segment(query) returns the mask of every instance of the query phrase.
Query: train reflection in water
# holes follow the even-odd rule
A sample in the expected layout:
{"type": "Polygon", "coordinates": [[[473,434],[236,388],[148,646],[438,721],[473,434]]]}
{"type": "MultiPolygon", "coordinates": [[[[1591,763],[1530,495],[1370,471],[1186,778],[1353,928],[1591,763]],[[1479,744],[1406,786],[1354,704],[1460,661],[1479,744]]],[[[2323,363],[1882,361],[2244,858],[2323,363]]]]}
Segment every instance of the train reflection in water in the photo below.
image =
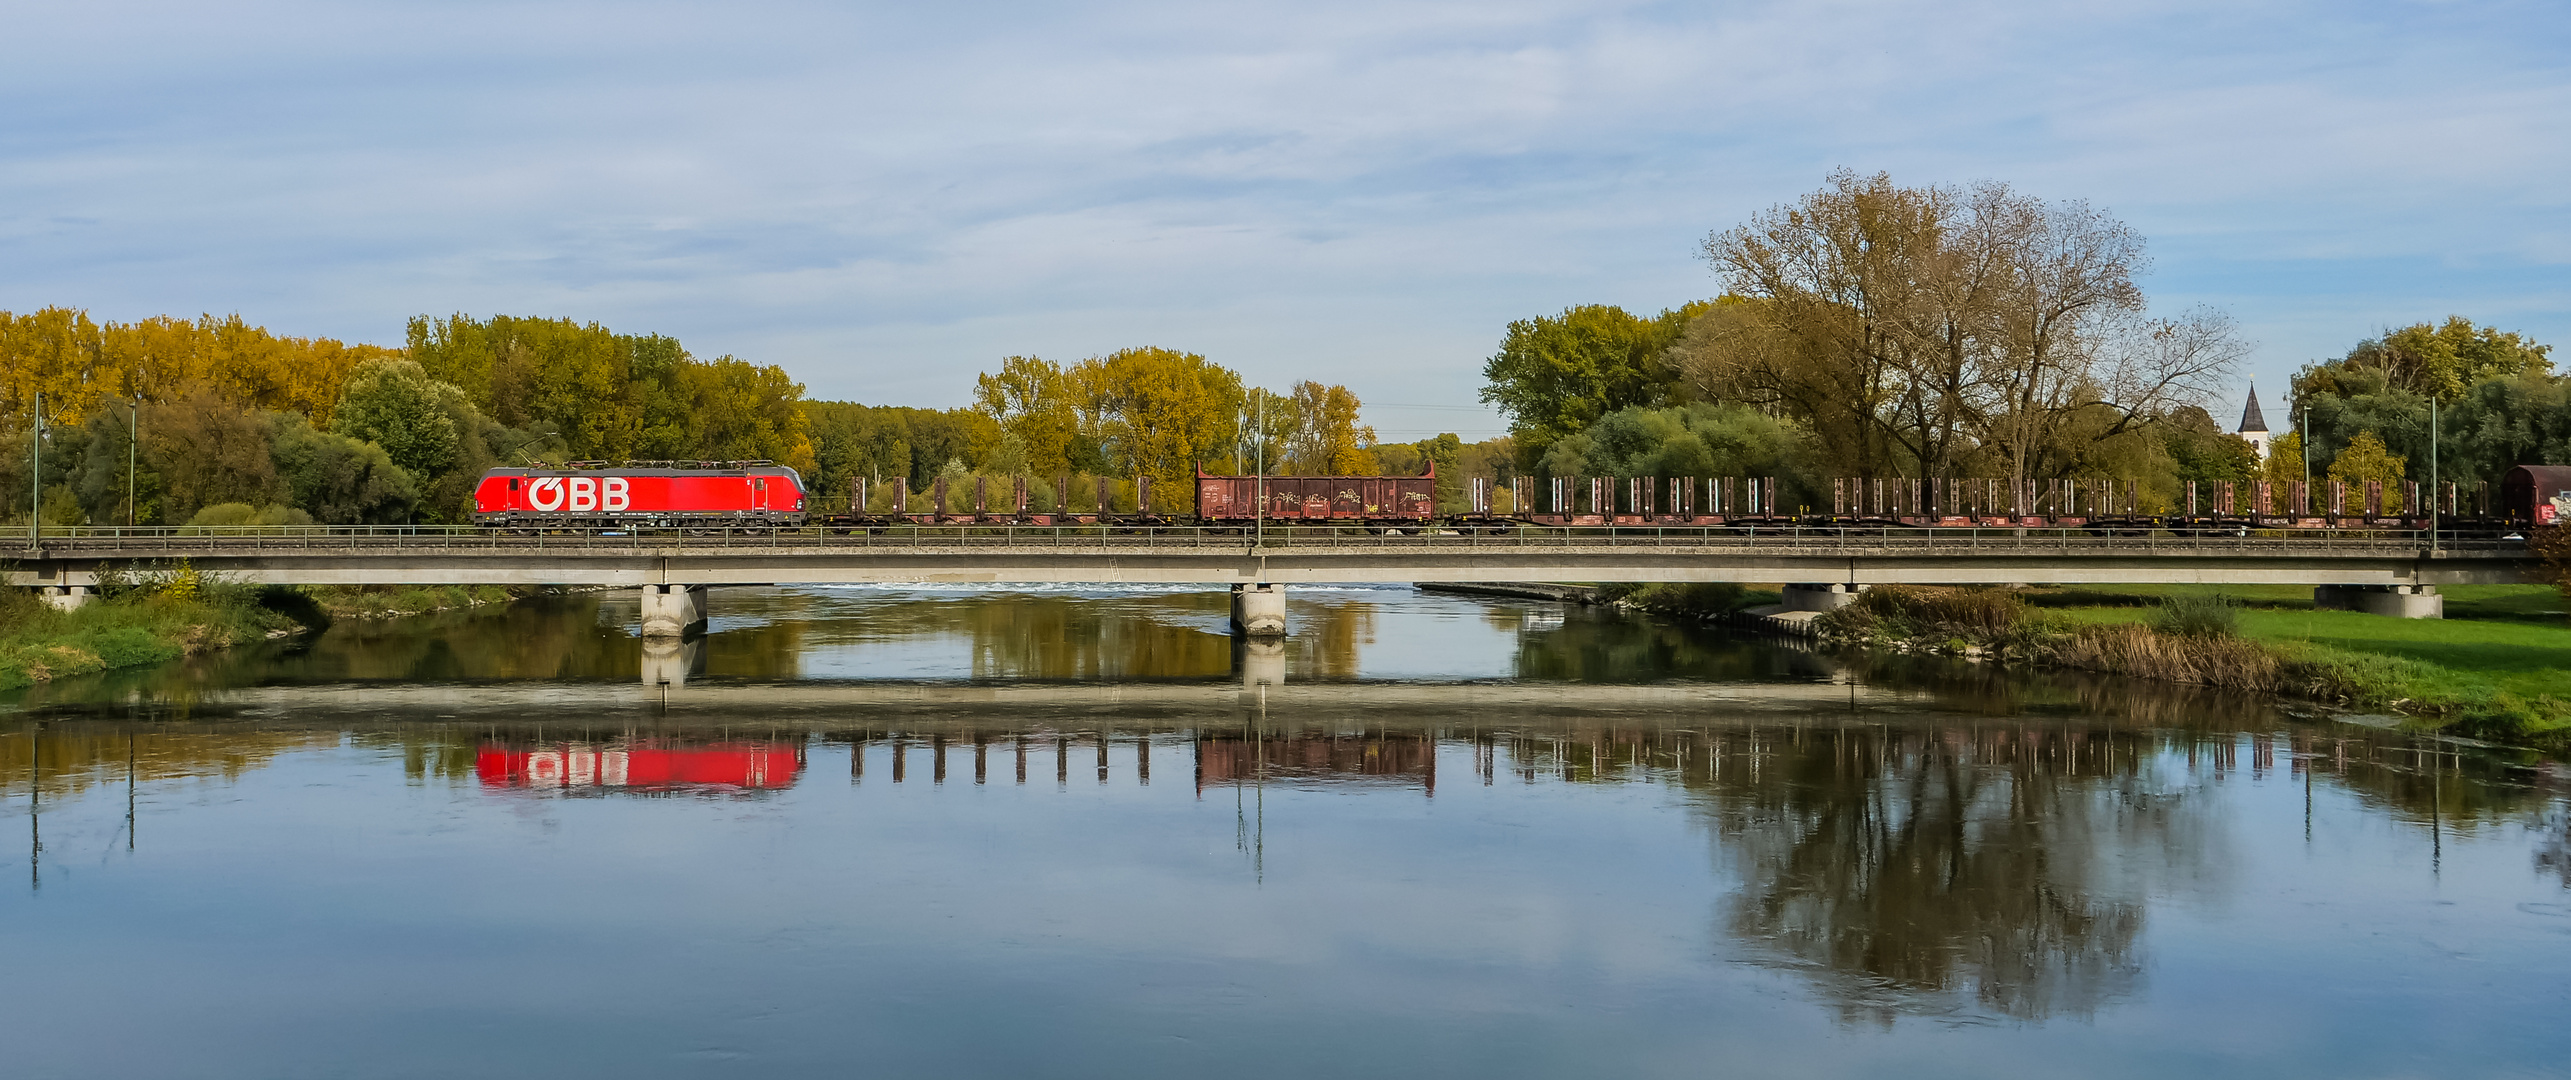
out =
{"type": "Polygon", "coordinates": [[[1248,737],[1209,735],[1196,740],[1197,786],[1199,793],[1212,786],[1243,783],[1420,785],[1426,795],[1435,795],[1437,747],[1432,735],[1377,734],[1354,736],[1312,733],[1248,737]]]}
{"type": "Polygon", "coordinates": [[[801,745],[784,742],[727,742],[696,746],[679,746],[650,741],[597,743],[567,742],[526,745],[484,744],[476,752],[475,771],[483,786],[585,792],[617,791],[650,793],[698,790],[776,790],[792,786],[806,763],[801,745]]]}

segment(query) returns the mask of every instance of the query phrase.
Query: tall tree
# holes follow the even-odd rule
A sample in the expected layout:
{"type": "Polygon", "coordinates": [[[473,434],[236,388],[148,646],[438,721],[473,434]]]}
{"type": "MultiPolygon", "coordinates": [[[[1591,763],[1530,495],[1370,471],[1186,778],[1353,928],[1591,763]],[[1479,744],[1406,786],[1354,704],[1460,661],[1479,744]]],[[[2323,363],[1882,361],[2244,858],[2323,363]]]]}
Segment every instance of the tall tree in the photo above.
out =
{"type": "Polygon", "coordinates": [[[2078,202],[2051,204],[1996,183],[1912,188],[1842,169],[1820,190],[1708,237],[1704,254],[1731,293],[1692,327],[1673,357],[1700,395],[1776,408],[1809,423],[1840,471],[1948,475],[1977,460],[2020,478],[2062,477],[2093,463],[2092,449],[2214,391],[2245,351],[2227,319],[2212,311],[2149,319],[2133,277],[2145,266],[2141,239],[2115,219],[2078,202]]]}
{"type": "Polygon", "coordinates": [[[1017,440],[1024,469],[1038,476],[1052,476],[1071,469],[1080,425],[1075,381],[1058,366],[1035,356],[1012,356],[1005,359],[999,372],[978,375],[974,409],[995,422],[1007,437],[1017,440]]]}
{"type": "Polygon", "coordinates": [[[1346,387],[1307,380],[1296,383],[1286,401],[1292,417],[1292,427],[1286,441],[1286,461],[1288,470],[1303,475],[1360,475],[1374,472],[1378,463],[1366,449],[1377,441],[1374,429],[1360,423],[1361,400],[1346,387]]]}
{"type": "Polygon", "coordinates": [[[1198,466],[1229,454],[1237,441],[1245,390],[1238,374],[1197,354],[1142,346],[1083,361],[1072,369],[1084,426],[1094,434],[1106,458],[1118,472],[1151,476],[1168,488],[1183,490],[1198,466]]]}
{"type": "Polygon", "coordinates": [[[347,382],[333,418],[333,432],[379,445],[396,464],[418,477],[441,475],[453,464],[466,433],[456,414],[470,408],[458,387],[429,378],[418,363],[407,360],[371,360],[360,365],[347,382]]]}
{"type": "Polygon", "coordinates": [[[1481,400],[1494,405],[1511,418],[1513,437],[1540,453],[1543,445],[1587,427],[1609,412],[1630,406],[1656,404],[1670,398],[1674,374],[1663,362],[1663,354],[1708,305],[1698,302],[1645,319],[1610,305],[1570,307],[1560,314],[1511,322],[1499,351],[1486,362],[1481,400]]]}
{"type": "Polygon", "coordinates": [[[2378,374],[2385,385],[2452,404],[2465,396],[2468,390],[2483,381],[2542,375],[2550,372],[2549,348],[2523,336],[2477,325],[2462,316],[2452,316],[2436,327],[2424,322],[2393,330],[2359,343],[2341,359],[2307,366],[2294,378],[2293,396],[2299,401],[2310,395],[2355,393],[2347,384],[2353,377],[2363,383],[2365,373],[2378,374]]]}

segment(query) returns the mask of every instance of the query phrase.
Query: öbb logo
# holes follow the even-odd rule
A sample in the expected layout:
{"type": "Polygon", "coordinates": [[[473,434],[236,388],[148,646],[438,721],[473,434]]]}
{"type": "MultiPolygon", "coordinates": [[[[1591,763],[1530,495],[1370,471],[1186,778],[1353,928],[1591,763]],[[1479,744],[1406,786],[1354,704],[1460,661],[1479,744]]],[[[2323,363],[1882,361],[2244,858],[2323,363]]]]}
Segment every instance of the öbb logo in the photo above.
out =
{"type": "Polygon", "coordinates": [[[528,489],[529,505],[540,511],[599,512],[620,512],[630,508],[630,482],[626,477],[553,476],[534,479],[528,489]]]}

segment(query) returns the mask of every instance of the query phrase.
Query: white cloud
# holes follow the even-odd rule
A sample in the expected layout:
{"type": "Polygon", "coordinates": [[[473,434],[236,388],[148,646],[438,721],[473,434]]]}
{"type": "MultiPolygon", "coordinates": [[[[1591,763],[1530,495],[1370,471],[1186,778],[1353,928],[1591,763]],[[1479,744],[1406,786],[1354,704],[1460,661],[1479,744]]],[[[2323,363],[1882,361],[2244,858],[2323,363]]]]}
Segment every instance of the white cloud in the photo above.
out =
{"type": "MultiPolygon", "coordinates": [[[[2571,158],[2571,34],[2543,4],[1734,5],[1578,4],[917,6],[559,4],[60,6],[26,14],[0,57],[0,308],[79,303],[110,317],[231,309],[283,330],[390,341],[412,312],[548,312],[680,335],[695,349],[787,364],[821,394],[932,404],[960,403],[974,371],[1005,353],[1081,354],[1141,341],[1197,349],[1268,381],[1321,376],[1384,402],[1471,404],[1480,364],[1508,319],[1592,301],[1658,309],[1714,288],[1693,250],[1704,232],[1810,188],[1841,163],[1916,181],[2000,178],[2049,197],[2088,197],[2155,237],[2160,295],[2227,306],[2262,340],[2261,382],[2387,322],[2460,310],[2561,341],[2571,328],[2559,182],[2571,158]]],[[[1378,415],[1385,428],[1439,427],[1452,411],[1378,415]]]]}

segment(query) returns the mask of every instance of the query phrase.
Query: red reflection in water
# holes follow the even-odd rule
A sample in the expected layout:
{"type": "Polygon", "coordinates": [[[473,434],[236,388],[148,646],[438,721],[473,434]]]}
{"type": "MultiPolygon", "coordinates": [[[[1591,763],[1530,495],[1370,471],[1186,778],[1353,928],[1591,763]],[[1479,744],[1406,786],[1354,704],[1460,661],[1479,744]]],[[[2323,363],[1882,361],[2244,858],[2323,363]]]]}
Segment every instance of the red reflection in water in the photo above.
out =
{"type": "Polygon", "coordinates": [[[486,787],[609,789],[649,791],[689,787],[723,787],[759,790],[781,789],[793,785],[803,765],[798,746],[788,743],[721,743],[684,747],[639,743],[591,743],[569,742],[517,747],[487,743],[476,752],[476,775],[486,787]]]}

